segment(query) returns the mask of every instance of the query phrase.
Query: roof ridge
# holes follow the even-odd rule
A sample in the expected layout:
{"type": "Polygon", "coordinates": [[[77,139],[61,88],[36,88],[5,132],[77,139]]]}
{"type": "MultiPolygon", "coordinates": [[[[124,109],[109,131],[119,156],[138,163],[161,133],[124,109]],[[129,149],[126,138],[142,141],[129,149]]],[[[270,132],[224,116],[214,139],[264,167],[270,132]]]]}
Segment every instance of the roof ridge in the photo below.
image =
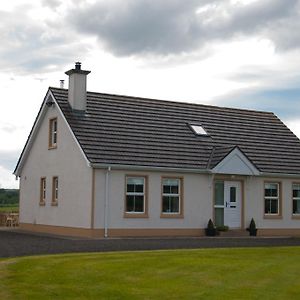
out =
{"type": "MultiPolygon", "coordinates": [[[[241,108],[228,107],[216,105],[209,104],[205,104],[193,102],[188,101],[188,102],[183,101],[181,100],[177,100],[179,101],[165,99],[149,98],[138,96],[132,96],[121,94],[105,93],[101,92],[97,92],[87,91],[87,94],[91,94],[104,96],[120,98],[125,98],[129,100],[141,100],[148,101],[161,102],[171,104],[175,104],[200,107],[198,106],[200,106],[208,108],[212,107],[211,108],[229,111],[235,111],[248,112],[272,115],[276,116],[273,112],[269,111],[258,110],[241,108]]],[[[53,87],[49,87],[49,89],[53,89],[57,90],[68,91],[68,89],[62,88],[53,87]]]]}

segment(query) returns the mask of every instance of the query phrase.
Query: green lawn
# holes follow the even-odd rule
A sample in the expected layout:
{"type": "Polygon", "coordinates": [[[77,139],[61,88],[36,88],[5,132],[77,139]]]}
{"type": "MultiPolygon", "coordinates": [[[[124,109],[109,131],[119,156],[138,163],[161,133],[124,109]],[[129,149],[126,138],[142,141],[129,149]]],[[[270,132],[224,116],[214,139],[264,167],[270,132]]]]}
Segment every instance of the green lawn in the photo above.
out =
{"type": "Polygon", "coordinates": [[[136,299],[265,299],[300,299],[300,247],[286,247],[284,248],[248,248],[159,251],[78,254],[26,257],[22,258],[4,259],[0,261],[0,299],[136,299]]]}

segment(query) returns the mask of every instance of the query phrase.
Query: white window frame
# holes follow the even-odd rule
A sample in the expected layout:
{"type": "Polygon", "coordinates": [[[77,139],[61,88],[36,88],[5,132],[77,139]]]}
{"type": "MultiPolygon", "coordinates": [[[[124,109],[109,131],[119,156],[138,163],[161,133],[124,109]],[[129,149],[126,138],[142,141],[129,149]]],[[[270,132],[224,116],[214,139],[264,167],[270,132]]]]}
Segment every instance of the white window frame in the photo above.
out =
{"type": "Polygon", "coordinates": [[[41,177],[40,182],[40,205],[45,205],[46,199],[46,177],[41,177]]]}
{"type": "Polygon", "coordinates": [[[264,185],[264,215],[267,216],[279,216],[281,212],[280,211],[280,183],[276,182],[265,182],[264,185]],[[266,200],[276,200],[277,202],[277,213],[266,213],[266,200]],[[268,184],[272,185],[276,185],[277,187],[277,196],[266,196],[265,193],[266,189],[266,185],[268,185],[268,184]]]}
{"type": "Polygon", "coordinates": [[[58,176],[54,176],[52,179],[52,205],[57,205],[58,201],[59,193],[59,187],[58,176]]]}
{"type": "Polygon", "coordinates": [[[58,126],[57,119],[58,118],[53,118],[49,120],[49,148],[56,148],[57,146],[57,133],[58,129],[57,124],[58,126]]]}
{"type": "Polygon", "coordinates": [[[197,135],[204,136],[208,136],[208,134],[204,127],[202,126],[204,125],[198,124],[199,125],[193,124],[189,124],[189,125],[193,132],[197,135]]]}
{"type": "Polygon", "coordinates": [[[145,214],[146,212],[146,177],[144,176],[126,176],[125,187],[125,214],[145,214]],[[127,208],[127,196],[143,196],[143,211],[128,211],[127,208]],[[143,192],[129,192],[127,191],[128,179],[143,179],[143,192]]]}
{"type": "Polygon", "coordinates": [[[163,177],[162,180],[162,214],[165,215],[180,215],[181,213],[181,178],[163,177]],[[165,197],[178,197],[178,212],[168,212],[163,211],[163,198],[165,197]],[[178,193],[164,193],[164,180],[177,180],[178,182],[178,193]]]}
{"type": "MultiPolygon", "coordinates": [[[[300,189],[300,183],[293,183],[292,186],[292,210],[294,206],[294,201],[299,201],[300,203],[300,197],[295,197],[293,196],[294,186],[299,186],[300,189]]],[[[300,212],[293,213],[295,212],[293,210],[292,212],[294,216],[300,216],[300,212]]]]}

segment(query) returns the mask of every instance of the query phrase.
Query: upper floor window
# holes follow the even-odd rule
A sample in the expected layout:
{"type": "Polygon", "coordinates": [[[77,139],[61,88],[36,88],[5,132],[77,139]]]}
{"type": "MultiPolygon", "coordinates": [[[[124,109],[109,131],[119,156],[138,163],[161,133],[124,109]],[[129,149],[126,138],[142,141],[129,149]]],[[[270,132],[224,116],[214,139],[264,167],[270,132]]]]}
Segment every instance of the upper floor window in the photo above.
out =
{"type": "Polygon", "coordinates": [[[189,124],[189,125],[193,132],[197,135],[205,135],[205,136],[209,134],[207,132],[202,125],[195,125],[189,124]]]}
{"type": "Polygon", "coordinates": [[[125,209],[125,213],[134,213],[145,214],[146,212],[146,191],[145,193],[146,187],[145,189],[146,181],[146,177],[139,177],[127,176],[126,179],[126,190],[125,209]]]}
{"type": "Polygon", "coordinates": [[[57,118],[54,118],[49,120],[49,148],[56,148],[57,144],[57,118]]]}
{"type": "Polygon", "coordinates": [[[296,183],[292,185],[292,189],[293,205],[293,214],[298,215],[300,215],[300,183],[296,183]]]}
{"type": "Polygon", "coordinates": [[[182,205],[181,184],[181,179],[179,178],[163,178],[162,181],[162,214],[177,214],[175,215],[181,214],[182,210],[182,205]]]}
{"type": "Polygon", "coordinates": [[[264,186],[264,193],[265,211],[265,215],[279,215],[280,213],[280,184],[278,183],[265,183],[264,186]]]}

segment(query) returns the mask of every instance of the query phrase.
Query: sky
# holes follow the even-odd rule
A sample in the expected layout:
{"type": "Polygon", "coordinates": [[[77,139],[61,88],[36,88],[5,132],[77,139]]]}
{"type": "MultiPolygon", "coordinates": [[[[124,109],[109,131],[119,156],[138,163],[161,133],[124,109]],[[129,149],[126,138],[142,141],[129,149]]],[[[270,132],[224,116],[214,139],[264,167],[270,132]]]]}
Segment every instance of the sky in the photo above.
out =
{"type": "Polygon", "coordinates": [[[11,0],[0,2],[0,89],[1,95],[0,142],[0,188],[18,188],[18,182],[12,174],[47,90],[49,86],[59,87],[59,80],[65,80],[66,89],[68,79],[64,72],[73,68],[76,61],[82,62],[82,69],[91,71],[87,83],[89,91],[135,96],[258,110],[272,111],[300,138],[300,0],[164,0],[11,0]]]}

